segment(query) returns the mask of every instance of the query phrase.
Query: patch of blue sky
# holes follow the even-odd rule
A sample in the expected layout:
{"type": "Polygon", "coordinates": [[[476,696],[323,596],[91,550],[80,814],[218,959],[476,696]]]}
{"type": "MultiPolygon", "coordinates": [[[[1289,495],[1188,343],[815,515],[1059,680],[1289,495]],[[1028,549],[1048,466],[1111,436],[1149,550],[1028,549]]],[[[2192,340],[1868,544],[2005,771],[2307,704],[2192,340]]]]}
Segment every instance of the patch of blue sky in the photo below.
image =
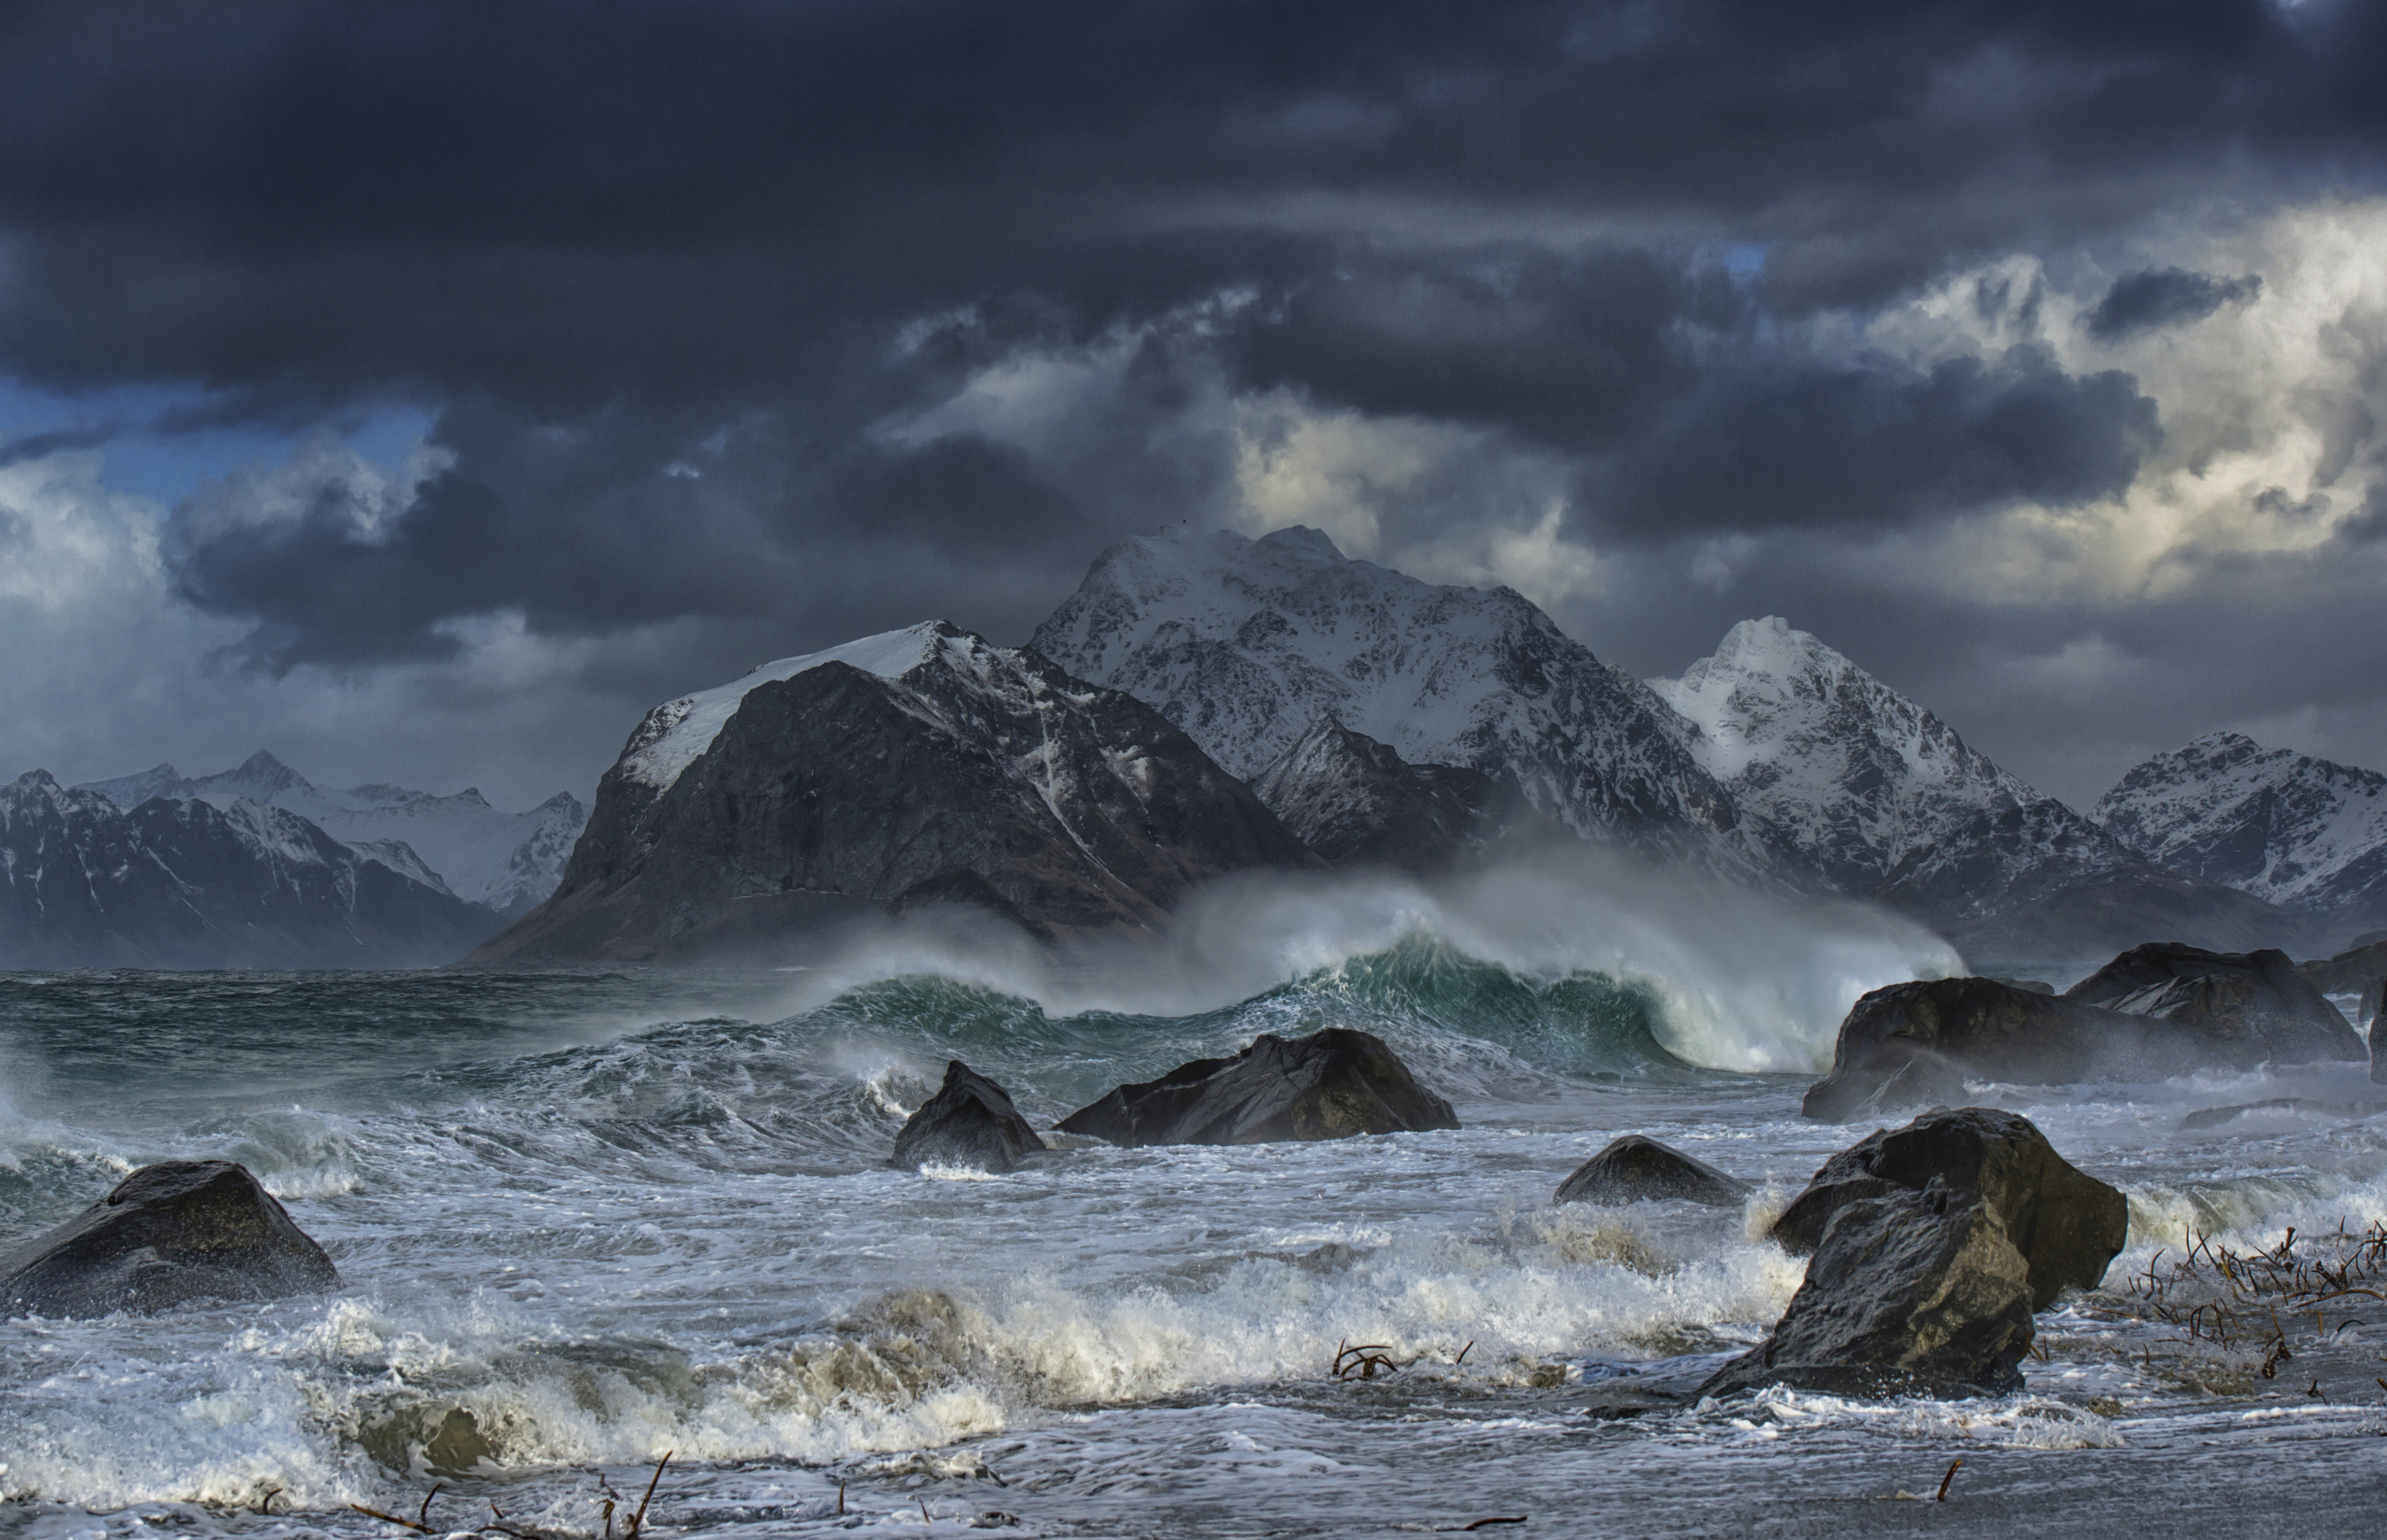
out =
{"type": "Polygon", "coordinates": [[[354,408],[320,423],[209,421],[209,409],[219,398],[196,385],[141,385],[75,393],[44,390],[0,375],[0,461],[46,448],[95,448],[103,455],[102,484],[172,504],[190,495],[204,481],[247,466],[282,461],[308,435],[328,425],[351,448],[375,462],[395,465],[420,446],[435,414],[412,404],[354,408]]]}

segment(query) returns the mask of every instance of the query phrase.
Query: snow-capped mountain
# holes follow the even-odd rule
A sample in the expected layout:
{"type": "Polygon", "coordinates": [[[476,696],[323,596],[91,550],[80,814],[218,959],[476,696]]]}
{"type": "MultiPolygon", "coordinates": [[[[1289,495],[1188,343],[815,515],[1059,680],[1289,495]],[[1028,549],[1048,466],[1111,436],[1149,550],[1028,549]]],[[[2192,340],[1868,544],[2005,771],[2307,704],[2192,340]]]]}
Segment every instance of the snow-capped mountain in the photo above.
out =
{"type": "Polygon", "coordinates": [[[1465,766],[1513,782],[1534,805],[1582,835],[1626,839],[1738,859],[1731,801],[1691,752],[1691,728],[1638,679],[1598,660],[1514,590],[1435,586],[1343,555],[1322,532],[1296,526],[1256,539],[1181,526],[1119,544],[1098,558],[1079,588],[1035,632],[1030,645],[1074,675],[1130,694],[1157,709],[1232,774],[1252,778],[1282,755],[1322,714],[1391,748],[1408,764],[1465,766]]]}
{"type": "Polygon", "coordinates": [[[1974,749],[1936,715],[1894,691],[1832,648],[1776,616],[1735,625],[1711,656],[1693,663],[1679,678],[1649,680],[1653,690],[1700,729],[1692,752],[1729,790],[1742,814],[1787,862],[1817,874],[1836,892],[1874,894],[1899,889],[1930,890],[1949,864],[1962,862],[1976,840],[1967,830],[2019,808],[2043,826],[2027,859],[2058,860],[2085,876],[2128,865],[2129,856],[2071,810],[2040,794],[1974,749]]]}
{"type": "Polygon", "coordinates": [[[654,708],[600,782],[595,809],[555,896],[474,953],[480,962],[547,962],[772,954],[815,931],[934,902],[966,903],[1048,936],[1150,928],[1197,882],[1240,869],[1321,865],[1252,793],[1163,717],[1130,696],[1073,679],[1034,650],[1004,649],[940,621],[760,667],[736,682],[654,708]]]}
{"type": "Polygon", "coordinates": [[[2124,843],[2160,865],[2228,885],[2286,907],[2343,919],[2355,926],[2387,925],[2387,775],[2262,746],[2242,734],[2215,731],[2133,767],[2095,804],[2090,815],[2124,843]]]}
{"type": "Polygon", "coordinates": [[[490,806],[475,788],[445,797],[378,783],[341,789],[316,786],[270,754],[261,751],[233,770],[196,778],[183,777],[170,764],[117,779],[87,783],[80,789],[98,792],[127,811],[154,797],[205,800],[221,808],[241,798],[298,813],[333,837],[360,851],[402,841],[446,889],[508,919],[526,912],[551,893],[588,813],[575,798],[563,791],[524,814],[505,813],[490,806]]]}
{"type": "Polygon", "coordinates": [[[33,771],[0,789],[0,967],[381,967],[427,966],[455,959],[489,930],[488,912],[407,874],[410,851],[367,855],[345,846],[297,814],[240,797],[228,801],[146,799],[129,811],[94,791],[63,788],[45,772],[33,771]]]}
{"type": "Polygon", "coordinates": [[[2050,960],[2097,953],[2159,939],[2231,949],[2277,944],[2303,934],[2291,917],[2189,876],[2160,871],[2075,810],[2037,791],[1969,746],[1941,719],[1901,695],[1814,637],[1771,617],[1737,624],[1711,656],[1650,687],[1699,729],[1691,750],[1734,797],[1749,831],[1769,848],[1778,869],[1801,875],[1825,891],[1880,903],[1931,924],[1969,953],[2050,960]]]}

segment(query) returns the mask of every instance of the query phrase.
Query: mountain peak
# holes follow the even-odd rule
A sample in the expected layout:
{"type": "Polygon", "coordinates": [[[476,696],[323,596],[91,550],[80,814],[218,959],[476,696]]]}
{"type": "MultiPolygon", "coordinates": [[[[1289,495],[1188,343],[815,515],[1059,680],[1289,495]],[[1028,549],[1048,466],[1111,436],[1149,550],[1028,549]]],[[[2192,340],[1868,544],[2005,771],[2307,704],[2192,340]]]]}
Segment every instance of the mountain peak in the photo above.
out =
{"type": "Polygon", "coordinates": [[[1295,526],[1254,540],[1231,532],[1175,526],[1105,551],[1076,591],[1035,632],[1031,645],[1074,675],[1136,695],[1178,725],[1232,776],[1254,777],[1316,729],[1321,713],[1415,764],[1458,764],[1513,777],[1526,797],[1579,833],[1699,841],[1729,828],[1733,815],[1720,790],[1689,755],[1685,725],[1639,681],[1603,663],[1515,591],[1435,585],[1342,554],[1320,531],[1295,526]]]}
{"type": "Polygon", "coordinates": [[[947,642],[979,639],[947,620],[933,619],[897,630],[858,638],[820,651],[777,660],[755,667],[733,682],[676,699],[650,711],[632,736],[619,764],[625,776],[657,789],[666,789],[709,748],[748,693],[764,684],[782,681],[827,663],[842,663],[881,677],[896,678],[933,658],[947,642]]]}

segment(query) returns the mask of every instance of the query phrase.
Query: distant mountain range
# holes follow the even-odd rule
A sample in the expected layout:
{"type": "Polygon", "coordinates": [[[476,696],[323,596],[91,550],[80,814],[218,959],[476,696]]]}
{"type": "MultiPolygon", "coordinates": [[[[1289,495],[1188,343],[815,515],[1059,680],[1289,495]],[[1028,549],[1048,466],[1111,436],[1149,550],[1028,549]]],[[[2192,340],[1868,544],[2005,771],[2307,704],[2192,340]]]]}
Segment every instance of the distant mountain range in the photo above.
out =
{"type": "Polygon", "coordinates": [[[1318,531],[1289,529],[1257,539],[1181,526],[1106,550],[1025,649],[1002,649],[940,621],[763,665],[742,679],[657,707],[625,744],[557,895],[475,954],[489,962],[714,955],[774,945],[776,934],[937,901],[975,903],[1043,936],[1151,928],[1196,880],[1241,870],[1364,864],[1430,872],[1579,837],[1774,890],[1874,902],[1938,928],[1979,965],[2100,958],[2146,940],[2312,950],[2333,933],[2323,916],[2149,854],[1996,765],[1940,721],[1814,637],[1774,618],[1742,624],[1679,678],[1641,681],[1598,659],[1514,591],[1433,586],[1343,555],[1318,531]]]}
{"type": "Polygon", "coordinates": [[[166,764],[139,775],[68,789],[38,770],[0,789],[0,967],[146,966],[374,967],[447,963],[551,892],[587,814],[567,793],[520,815],[492,810],[475,789],[445,798],[389,786],[322,789],[262,752],[234,770],[191,780],[166,764]]]}
{"type": "Polygon", "coordinates": [[[392,864],[341,844],[303,816],[244,798],[221,807],[203,799],[149,799],[128,811],[95,791],[62,787],[47,773],[34,770],[0,788],[0,966],[11,968],[131,967],[399,967],[448,962],[491,929],[495,915],[392,864]]]}
{"type": "Polygon", "coordinates": [[[69,790],[36,772],[9,787],[0,809],[0,966],[11,956],[203,960],[335,956],[448,961],[510,918],[471,958],[490,965],[761,957],[873,916],[967,908],[1045,939],[1154,930],[1196,885],[1240,872],[1373,865],[1427,874],[1582,839],[1800,900],[1870,902],[1932,926],[1978,966],[2062,966],[2153,940],[2323,953],[2387,921],[2387,777],[2214,734],[2136,767],[2086,815],[2032,789],[1841,653],[1775,616],[1741,623],[1677,678],[1639,680],[1598,658],[1513,590],[1433,586],[1344,555],[1319,531],[1290,528],[1257,539],[1179,526],[1105,551],[1075,593],[1016,650],[937,621],[780,661],[650,711],[601,781],[593,813],[564,793],[523,814],[384,785],[320,789],[268,755],[196,780],[168,767],[69,790]]]}
{"type": "Polygon", "coordinates": [[[508,814],[491,807],[476,788],[444,797],[381,783],[337,789],[317,786],[264,751],[234,769],[197,778],[184,778],[170,764],[120,778],[85,783],[78,789],[96,792],[128,811],[153,798],[204,800],[221,808],[241,798],[298,814],[341,842],[360,850],[373,849],[395,865],[405,860],[389,847],[403,845],[418,859],[416,875],[508,920],[524,913],[551,894],[588,812],[570,792],[560,792],[526,813],[508,814]]]}

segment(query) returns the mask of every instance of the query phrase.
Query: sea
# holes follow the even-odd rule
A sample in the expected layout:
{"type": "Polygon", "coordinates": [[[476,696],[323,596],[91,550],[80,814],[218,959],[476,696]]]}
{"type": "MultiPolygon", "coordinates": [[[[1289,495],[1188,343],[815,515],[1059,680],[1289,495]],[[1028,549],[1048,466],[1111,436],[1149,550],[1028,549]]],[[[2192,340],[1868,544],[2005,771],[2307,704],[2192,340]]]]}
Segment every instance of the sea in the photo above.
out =
{"type": "Polygon", "coordinates": [[[1840,1016],[1863,990],[1964,965],[1936,938],[1876,915],[1497,873],[1459,889],[1315,880],[1214,893],[1168,939],[1060,955],[1002,941],[895,937],[805,966],[509,972],[0,974],[0,1249],[69,1218],[145,1162],[203,1157],[244,1162],[335,1259],[343,1281],[328,1295],[99,1319],[0,1322],[0,1534],[29,1536],[767,1535],[995,1532],[1019,1535],[2365,1534],[2387,1523],[2387,1298],[2353,1294],[2229,1342],[2163,1318],[2134,1292],[2193,1247],[2241,1251],[2387,1222],[2387,1126],[2362,1066],[2186,1075],[2158,1084],[1974,1088],[1977,1101],[2025,1110],[2070,1160],[2128,1194],[2131,1234],[2104,1287],[2045,1312],[2022,1393],[1990,1399],[1867,1401],[1779,1390],[1614,1420],[1585,1412],[1602,1382],[1696,1372],[1761,1341],[1802,1279],[1764,1230],[1823,1160],[1870,1130],[1799,1116],[1840,1016]],[[1006,1087],[1037,1125],[1186,1060],[1332,1025],[1374,1031],[1457,1107],[1463,1129],[1327,1142],[1122,1150],[1078,1140],[1009,1174],[889,1166],[892,1137],[956,1057],[1006,1087]],[[1554,1205],[1558,1183],[1612,1138],[1650,1135],[1755,1184],[1745,1207],[1554,1205]],[[1347,1347],[1366,1348],[1373,1372],[1333,1372],[1347,1347]]]}

